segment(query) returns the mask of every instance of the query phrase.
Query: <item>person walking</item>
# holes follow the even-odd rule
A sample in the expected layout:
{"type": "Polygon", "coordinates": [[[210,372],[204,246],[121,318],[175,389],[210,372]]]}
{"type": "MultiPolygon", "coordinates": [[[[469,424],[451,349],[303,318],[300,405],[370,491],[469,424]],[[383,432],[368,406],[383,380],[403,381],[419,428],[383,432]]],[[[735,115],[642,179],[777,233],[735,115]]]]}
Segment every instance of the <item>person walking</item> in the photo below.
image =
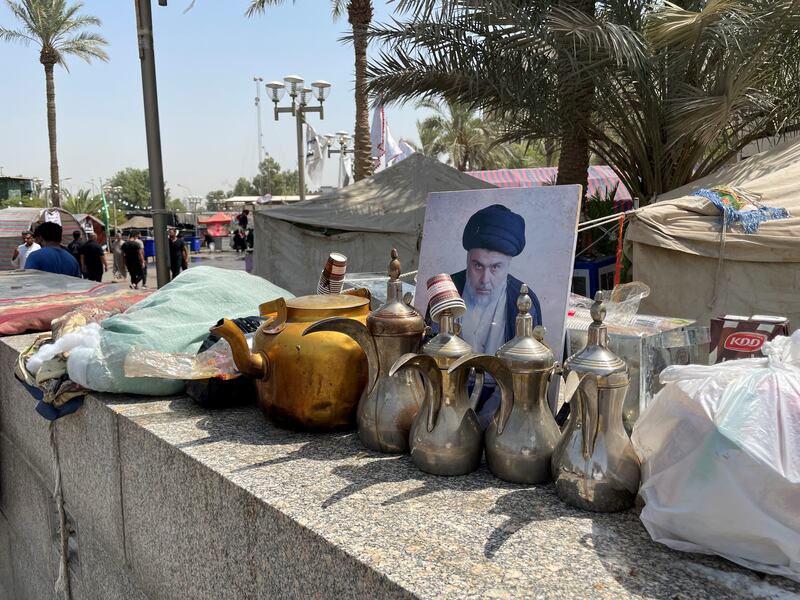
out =
{"type": "Polygon", "coordinates": [[[211,253],[215,253],[215,244],[213,236],[207,231],[205,232],[204,239],[207,247],[211,253]]]}
{"type": "Polygon", "coordinates": [[[108,270],[105,254],[103,248],[97,241],[97,235],[94,232],[88,233],[88,240],[79,247],[79,259],[82,273],[86,279],[98,282],[102,282],[103,273],[108,270]]]}
{"type": "Polygon", "coordinates": [[[74,230],[72,236],[73,234],[73,240],[67,245],[67,249],[70,253],[76,260],[76,261],[80,262],[79,253],[80,248],[84,243],[81,239],[81,232],[78,230],[74,230]]]}
{"type": "Polygon", "coordinates": [[[41,240],[41,248],[33,253],[29,252],[26,258],[25,267],[26,271],[32,269],[81,278],[81,272],[77,260],[65,249],[61,245],[63,231],[62,226],[52,222],[46,222],[39,225],[35,230],[33,235],[41,240]]]}
{"type": "Polygon", "coordinates": [[[142,272],[141,281],[143,289],[147,289],[147,278],[148,274],[147,267],[147,258],[144,251],[145,249],[144,241],[143,241],[137,232],[136,241],[142,251],[142,255],[144,262],[142,272]]]}
{"type": "Polygon", "coordinates": [[[111,248],[113,259],[113,272],[115,279],[127,279],[127,271],[123,254],[122,249],[124,242],[121,232],[117,231],[111,246],[111,248]]]}
{"type": "Polygon", "coordinates": [[[143,278],[143,273],[146,269],[146,265],[144,255],[144,248],[138,239],[138,233],[134,232],[129,236],[129,240],[122,245],[122,250],[127,270],[131,278],[130,288],[139,289],[139,284],[143,278]]]}
{"type": "Polygon", "coordinates": [[[248,221],[249,209],[243,209],[241,213],[237,217],[237,222],[239,226],[244,232],[248,227],[248,221]]]}
{"type": "Polygon", "coordinates": [[[177,237],[177,232],[175,228],[168,228],[168,240],[169,262],[171,275],[171,279],[175,279],[184,267],[186,248],[183,240],[177,237]]]}
{"type": "Polygon", "coordinates": [[[254,243],[254,232],[253,228],[249,228],[247,232],[246,240],[247,246],[249,249],[253,249],[254,243]]]}
{"type": "Polygon", "coordinates": [[[21,235],[23,243],[15,248],[11,261],[12,266],[19,269],[25,269],[27,257],[33,252],[38,250],[42,247],[34,241],[34,235],[32,231],[26,229],[21,235]]]}

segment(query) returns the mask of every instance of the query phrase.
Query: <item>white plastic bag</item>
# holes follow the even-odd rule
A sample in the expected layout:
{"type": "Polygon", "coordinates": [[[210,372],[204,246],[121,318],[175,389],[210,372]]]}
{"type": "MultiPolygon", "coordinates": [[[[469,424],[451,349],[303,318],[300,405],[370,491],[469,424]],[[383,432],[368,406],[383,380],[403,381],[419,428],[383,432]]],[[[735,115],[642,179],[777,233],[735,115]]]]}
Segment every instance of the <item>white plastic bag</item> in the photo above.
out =
{"type": "Polygon", "coordinates": [[[765,345],[766,358],[737,360],[710,366],[676,366],[667,368],[660,377],[666,385],[636,423],[631,439],[642,463],[642,495],[646,503],[640,517],[653,539],[677,550],[717,554],[746,567],[800,581],[800,330],[791,337],[780,337],[765,345]]]}

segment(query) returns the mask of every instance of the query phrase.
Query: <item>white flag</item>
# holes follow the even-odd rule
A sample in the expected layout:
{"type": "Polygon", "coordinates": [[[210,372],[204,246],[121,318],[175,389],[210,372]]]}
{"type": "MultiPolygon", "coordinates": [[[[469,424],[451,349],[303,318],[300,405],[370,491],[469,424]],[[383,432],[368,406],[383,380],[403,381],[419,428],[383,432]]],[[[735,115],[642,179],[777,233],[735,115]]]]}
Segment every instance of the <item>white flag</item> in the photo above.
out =
{"type": "Polygon", "coordinates": [[[384,110],[382,105],[378,104],[375,108],[370,132],[373,163],[373,167],[376,171],[380,166],[382,157],[385,155],[384,136],[384,110]]]}
{"type": "Polygon", "coordinates": [[[306,160],[306,171],[310,182],[313,187],[317,189],[320,187],[323,173],[325,156],[319,139],[314,129],[310,124],[306,124],[307,145],[306,160]]]}
{"type": "Polygon", "coordinates": [[[341,182],[341,187],[346,187],[351,183],[352,179],[351,175],[352,171],[352,153],[346,153],[340,163],[340,172],[339,179],[341,182]]]}
{"type": "Polygon", "coordinates": [[[401,154],[395,158],[394,162],[395,164],[407,158],[412,154],[416,152],[413,146],[405,140],[401,138],[398,144],[401,152],[401,154]]]}
{"type": "Polygon", "coordinates": [[[393,139],[387,123],[384,129],[385,133],[385,163],[387,166],[393,161],[402,155],[403,151],[396,141],[393,139]]]}

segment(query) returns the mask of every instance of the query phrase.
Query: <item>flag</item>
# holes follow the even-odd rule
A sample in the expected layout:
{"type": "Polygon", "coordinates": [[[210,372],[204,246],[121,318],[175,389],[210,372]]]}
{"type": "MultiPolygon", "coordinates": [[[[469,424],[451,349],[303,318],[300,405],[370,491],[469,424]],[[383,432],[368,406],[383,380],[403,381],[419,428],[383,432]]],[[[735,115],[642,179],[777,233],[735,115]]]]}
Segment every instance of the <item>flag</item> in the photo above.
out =
{"type": "Polygon", "coordinates": [[[389,129],[388,124],[384,123],[384,127],[385,135],[384,139],[385,145],[385,163],[387,166],[401,155],[403,151],[396,141],[393,138],[389,129]]]}
{"type": "Polygon", "coordinates": [[[377,104],[374,111],[370,134],[372,151],[373,164],[373,168],[377,170],[380,166],[382,157],[385,155],[384,136],[384,109],[382,104],[377,104]]]}
{"type": "Polygon", "coordinates": [[[341,187],[345,187],[349,185],[352,179],[351,175],[352,171],[352,154],[348,152],[344,156],[340,163],[340,171],[339,180],[341,183],[341,187]]]}
{"type": "Polygon", "coordinates": [[[320,141],[314,129],[310,124],[306,124],[307,147],[306,158],[306,170],[310,183],[315,189],[319,188],[321,184],[325,158],[320,141]]]}
{"type": "Polygon", "coordinates": [[[395,164],[407,158],[412,154],[416,152],[415,148],[405,140],[401,138],[398,145],[401,153],[394,159],[395,164]]]}

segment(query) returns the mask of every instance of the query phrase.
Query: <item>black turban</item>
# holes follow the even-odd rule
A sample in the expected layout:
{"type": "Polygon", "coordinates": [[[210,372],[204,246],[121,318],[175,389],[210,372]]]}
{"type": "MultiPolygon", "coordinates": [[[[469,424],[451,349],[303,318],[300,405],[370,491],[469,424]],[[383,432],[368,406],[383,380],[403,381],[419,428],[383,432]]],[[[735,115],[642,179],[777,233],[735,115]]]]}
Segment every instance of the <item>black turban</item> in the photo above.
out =
{"type": "Polygon", "coordinates": [[[525,222],[523,217],[513,212],[503,205],[495,204],[480,210],[471,216],[465,227],[462,238],[463,248],[468,251],[475,248],[479,248],[499,252],[513,257],[519,255],[525,247],[525,222]]]}

